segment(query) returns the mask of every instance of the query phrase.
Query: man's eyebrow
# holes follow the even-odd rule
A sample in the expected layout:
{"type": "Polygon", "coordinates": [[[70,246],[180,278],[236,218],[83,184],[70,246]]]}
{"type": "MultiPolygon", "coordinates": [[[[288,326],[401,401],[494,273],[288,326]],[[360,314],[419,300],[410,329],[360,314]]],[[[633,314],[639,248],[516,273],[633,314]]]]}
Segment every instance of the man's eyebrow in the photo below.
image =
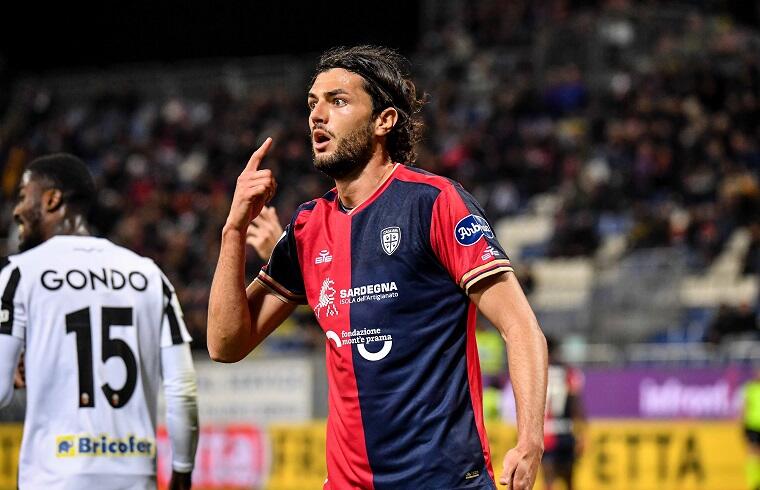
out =
{"type": "MultiPolygon", "coordinates": [[[[344,89],[340,88],[329,91],[323,93],[325,94],[323,95],[331,97],[336,95],[345,94],[349,94],[349,92],[344,89]]],[[[311,92],[308,93],[308,98],[318,98],[318,96],[311,92]]]]}

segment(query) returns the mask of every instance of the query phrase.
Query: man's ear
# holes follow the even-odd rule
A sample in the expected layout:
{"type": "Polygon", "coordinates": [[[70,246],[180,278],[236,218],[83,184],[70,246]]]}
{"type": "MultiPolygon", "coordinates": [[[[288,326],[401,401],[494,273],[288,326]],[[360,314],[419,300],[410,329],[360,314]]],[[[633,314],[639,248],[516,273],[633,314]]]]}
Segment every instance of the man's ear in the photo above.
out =
{"type": "Polygon", "coordinates": [[[388,107],[381,112],[375,119],[375,135],[380,136],[386,136],[394,127],[398,120],[398,111],[392,107],[388,107]]]}
{"type": "Polygon", "coordinates": [[[50,213],[55,212],[64,204],[62,192],[58,189],[48,189],[43,192],[42,199],[43,205],[45,211],[50,213]]]}

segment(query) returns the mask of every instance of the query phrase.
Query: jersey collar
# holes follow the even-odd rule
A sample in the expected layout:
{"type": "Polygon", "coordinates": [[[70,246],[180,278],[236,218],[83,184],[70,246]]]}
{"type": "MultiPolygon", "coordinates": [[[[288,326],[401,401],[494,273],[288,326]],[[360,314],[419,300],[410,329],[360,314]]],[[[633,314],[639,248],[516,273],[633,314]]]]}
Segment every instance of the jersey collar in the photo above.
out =
{"type": "Polygon", "coordinates": [[[340,199],[336,194],[335,204],[336,208],[340,210],[340,212],[348,216],[352,216],[369,205],[381,195],[388,186],[397,170],[402,165],[399,163],[395,163],[392,169],[384,179],[377,189],[366,199],[358,205],[348,211],[344,211],[339,203],[340,199]]]}

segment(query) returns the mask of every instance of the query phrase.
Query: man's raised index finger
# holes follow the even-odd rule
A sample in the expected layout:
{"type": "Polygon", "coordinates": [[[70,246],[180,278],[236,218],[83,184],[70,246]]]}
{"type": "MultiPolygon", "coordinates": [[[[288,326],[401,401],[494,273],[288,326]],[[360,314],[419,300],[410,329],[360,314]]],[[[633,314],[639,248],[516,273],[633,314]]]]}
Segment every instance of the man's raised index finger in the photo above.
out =
{"type": "Polygon", "coordinates": [[[245,170],[251,170],[255,171],[259,169],[258,168],[263,158],[267,153],[271,146],[273,141],[271,137],[268,137],[257,150],[253,153],[246,166],[245,170]]]}

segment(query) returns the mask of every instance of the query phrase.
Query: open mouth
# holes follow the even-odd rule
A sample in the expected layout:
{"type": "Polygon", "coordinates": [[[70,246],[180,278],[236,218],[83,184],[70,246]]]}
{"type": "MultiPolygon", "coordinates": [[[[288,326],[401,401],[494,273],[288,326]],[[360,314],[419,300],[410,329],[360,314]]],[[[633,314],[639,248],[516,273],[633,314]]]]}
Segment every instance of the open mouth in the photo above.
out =
{"type": "Polygon", "coordinates": [[[331,139],[328,133],[323,130],[317,129],[312,132],[313,146],[315,150],[320,151],[325,150],[330,143],[331,139]]]}

